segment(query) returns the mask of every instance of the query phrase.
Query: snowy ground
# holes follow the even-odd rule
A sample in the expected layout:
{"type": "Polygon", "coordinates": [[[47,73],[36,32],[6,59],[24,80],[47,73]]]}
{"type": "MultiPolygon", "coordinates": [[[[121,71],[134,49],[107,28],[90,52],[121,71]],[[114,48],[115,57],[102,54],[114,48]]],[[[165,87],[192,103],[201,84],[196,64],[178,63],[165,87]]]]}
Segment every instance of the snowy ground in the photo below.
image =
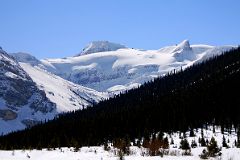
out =
{"type": "MultiPolygon", "coordinates": [[[[116,155],[115,155],[113,151],[109,152],[103,150],[103,147],[84,147],[78,152],[74,152],[72,148],[67,148],[57,149],[53,151],[47,151],[46,149],[42,150],[34,150],[28,151],[30,150],[21,151],[23,150],[7,151],[0,151],[0,159],[3,160],[26,160],[30,159],[37,160],[117,160],[120,158],[116,155]]],[[[124,156],[125,160],[160,160],[158,159],[165,160],[200,160],[199,155],[202,151],[203,147],[192,149],[192,156],[182,156],[181,154],[181,150],[177,149],[176,150],[177,155],[171,156],[172,155],[160,157],[161,156],[141,156],[141,149],[139,149],[135,147],[131,147],[132,152],[133,151],[137,151],[132,155],[126,156],[124,156]]],[[[233,148],[227,149],[223,148],[221,153],[223,153],[221,157],[211,158],[209,159],[213,159],[232,160],[239,160],[240,156],[240,149],[238,148],[233,148]]]]}
{"type": "MultiPolygon", "coordinates": [[[[40,150],[28,150],[0,151],[0,160],[25,160],[29,159],[38,160],[118,160],[119,158],[117,155],[117,149],[111,148],[111,151],[105,151],[102,146],[98,147],[82,147],[78,152],[74,152],[74,148],[64,148],[52,150],[51,151],[46,149],[40,150]]],[[[158,156],[143,156],[143,152],[146,152],[146,149],[132,146],[130,149],[131,154],[128,156],[124,156],[124,160],[160,160],[158,159],[165,160],[200,160],[199,155],[205,147],[201,147],[193,148],[191,150],[192,156],[183,156],[182,153],[183,152],[179,147],[179,143],[180,141],[178,132],[171,136],[174,140],[174,144],[170,145],[169,154],[162,157],[158,156]]],[[[231,148],[222,148],[222,157],[209,158],[212,160],[219,160],[217,159],[226,160],[240,160],[240,149],[234,146],[234,142],[237,138],[235,132],[231,133],[233,134],[223,133],[227,141],[229,140],[228,144],[231,148]]],[[[223,135],[220,132],[219,127],[213,135],[211,129],[207,131],[204,129],[204,137],[209,140],[210,140],[212,136],[216,138],[219,148],[222,144],[222,139],[223,135]]],[[[200,135],[200,129],[194,137],[187,137],[190,144],[194,138],[197,142],[200,135]]]]}

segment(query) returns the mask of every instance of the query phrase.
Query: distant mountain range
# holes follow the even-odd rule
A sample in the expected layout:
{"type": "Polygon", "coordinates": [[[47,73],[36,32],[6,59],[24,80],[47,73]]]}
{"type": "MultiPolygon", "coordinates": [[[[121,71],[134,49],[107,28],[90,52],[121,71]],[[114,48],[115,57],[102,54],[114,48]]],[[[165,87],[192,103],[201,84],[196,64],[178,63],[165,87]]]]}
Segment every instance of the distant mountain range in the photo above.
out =
{"type": "MultiPolygon", "coordinates": [[[[156,77],[163,75],[175,69],[185,68],[195,63],[206,59],[214,55],[220,54],[224,51],[229,50],[235,46],[218,46],[218,47],[206,45],[190,45],[189,40],[185,40],[177,45],[164,47],[158,50],[144,50],[128,48],[122,45],[108,42],[109,41],[99,41],[90,43],[79,56],[55,59],[46,59],[38,61],[36,65],[41,68],[72,82],[78,84],[94,89],[101,92],[118,93],[125,90],[137,87],[147,81],[151,80],[156,77]]],[[[20,62],[29,63],[28,61],[19,59],[20,62]]],[[[30,64],[32,61],[30,57],[30,64]]]]}
{"type": "Polygon", "coordinates": [[[164,47],[158,50],[144,50],[129,48],[123,45],[118,44],[105,41],[98,41],[92,42],[87,46],[79,54],[72,57],[53,59],[47,59],[39,60],[33,56],[27,53],[13,53],[9,54],[0,48],[0,133],[6,134],[6,133],[34,125],[42,121],[54,118],[57,114],[86,107],[110,96],[132,88],[137,87],[145,82],[174,70],[178,70],[207,59],[215,55],[218,55],[225,51],[229,50],[236,46],[218,46],[218,47],[206,45],[190,45],[189,41],[185,40],[177,45],[164,47]]]}

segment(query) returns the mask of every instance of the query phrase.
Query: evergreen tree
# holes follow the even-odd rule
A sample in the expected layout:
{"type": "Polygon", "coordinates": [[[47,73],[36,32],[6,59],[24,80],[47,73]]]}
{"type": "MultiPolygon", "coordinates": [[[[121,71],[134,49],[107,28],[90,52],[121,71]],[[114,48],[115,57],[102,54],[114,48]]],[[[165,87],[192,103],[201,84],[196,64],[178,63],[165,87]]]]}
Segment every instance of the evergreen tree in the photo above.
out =
{"type": "Polygon", "coordinates": [[[207,147],[208,153],[208,155],[211,157],[213,157],[218,156],[216,155],[220,153],[220,148],[218,146],[216,141],[214,137],[212,137],[210,141],[210,142],[207,147]]]}
{"type": "Polygon", "coordinates": [[[191,149],[189,143],[187,139],[182,139],[180,142],[180,147],[183,151],[184,149],[184,155],[188,155],[191,154],[191,149]]]}
{"type": "Polygon", "coordinates": [[[162,140],[163,140],[164,133],[161,131],[160,131],[157,137],[157,139],[161,141],[162,140]]]}
{"type": "Polygon", "coordinates": [[[195,136],[194,131],[191,127],[190,133],[191,134],[188,136],[193,137],[195,136]]]}
{"type": "Polygon", "coordinates": [[[140,148],[141,147],[141,143],[140,140],[137,140],[137,147],[140,148]]]}
{"type": "Polygon", "coordinates": [[[208,151],[207,153],[206,149],[203,149],[202,153],[198,156],[202,159],[208,159],[208,151]]]}
{"type": "Polygon", "coordinates": [[[238,126],[237,133],[237,142],[236,147],[239,148],[240,148],[240,126],[238,126]]]}
{"type": "Polygon", "coordinates": [[[222,123],[221,128],[221,133],[224,134],[224,125],[222,123]]]}
{"type": "Polygon", "coordinates": [[[169,149],[169,144],[168,137],[166,137],[163,139],[163,143],[162,148],[165,149],[169,149]]]}
{"type": "Polygon", "coordinates": [[[109,151],[110,149],[110,148],[107,141],[105,141],[104,144],[104,149],[105,151],[109,151]]]}
{"type": "Polygon", "coordinates": [[[196,139],[192,140],[191,144],[191,148],[196,148],[197,146],[197,144],[195,140],[196,139]]]}
{"type": "Polygon", "coordinates": [[[206,145],[209,145],[209,142],[207,138],[206,141],[206,145]]]}
{"type": "Polygon", "coordinates": [[[201,137],[204,138],[204,135],[203,128],[201,128],[201,137]]]}
{"type": "Polygon", "coordinates": [[[169,144],[173,145],[174,143],[174,141],[172,137],[171,139],[171,143],[169,144]]]}
{"type": "Polygon", "coordinates": [[[215,133],[215,125],[213,125],[213,133],[215,133]]]}
{"type": "Polygon", "coordinates": [[[238,147],[238,144],[236,140],[234,142],[235,147],[238,147]]]}
{"type": "Polygon", "coordinates": [[[202,138],[204,137],[200,138],[200,144],[203,148],[204,147],[206,146],[206,142],[204,138],[202,138]]]}
{"type": "Polygon", "coordinates": [[[229,147],[226,142],[225,136],[223,135],[222,143],[222,147],[224,147],[229,148],[229,147]]]}

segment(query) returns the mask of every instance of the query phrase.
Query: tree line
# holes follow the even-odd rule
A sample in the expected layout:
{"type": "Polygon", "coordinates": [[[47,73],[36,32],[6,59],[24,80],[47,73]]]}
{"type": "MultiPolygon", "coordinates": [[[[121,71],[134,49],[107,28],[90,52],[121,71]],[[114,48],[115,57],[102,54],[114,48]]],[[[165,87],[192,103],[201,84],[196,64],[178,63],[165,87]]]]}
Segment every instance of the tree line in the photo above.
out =
{"type": "MultiPolygon", "coordinates": [[[[11,133],[0,137],[0,149],[21,149],[67,147],[69,146],[78,148],[82,146],[86,146],[101,145],[107,142],[117,142],[123,139],[127,139],[131,142],[144,137],[148,137],[154,133],[163,132],[171,133],[177,131],[185,132],[193,129],[202,127],[209,124],[222,126],[225,129],[229,129],[233,126],[237,129],[240,123],[240,99],[238,94],[240,87],[240,46],[219,56],[214,57],[204,62],[195,64],[187,69],[178,71],[173,71],[162,77],[157,78],[150,82],[144,84],[138,88],[130,90],[98,103],[85,109],[62,114],[57,117],[53,120],[21,131],[11,133]]],[[[161,141],[162,146],[164,141],[161,141]]]]}

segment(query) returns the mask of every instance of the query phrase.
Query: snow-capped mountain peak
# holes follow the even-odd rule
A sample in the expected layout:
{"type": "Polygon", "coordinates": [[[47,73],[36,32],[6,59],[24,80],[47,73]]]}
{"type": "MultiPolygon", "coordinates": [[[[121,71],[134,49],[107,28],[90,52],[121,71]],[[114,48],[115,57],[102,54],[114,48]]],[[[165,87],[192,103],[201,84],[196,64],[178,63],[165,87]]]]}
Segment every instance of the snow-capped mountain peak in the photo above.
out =
{"type": "Polygon", "coordinates": [[[191,50],[190,44],[189,40],[185,40],[183,41],[177,45],[177,46],[175,50],[175,51],[178,50],[191,50]]]}
{"type": "Polygon", "coordinates": [[[119,49],[126,48],[126,46],[120,44],[114,43],[107,41],[93,41],[87,45],[80,54],[79,54],[76,56],[84,55],[92,53],[100,52],[111,51],[115,51],[119,49]]]}
{"type": "MultiPolygon", "coordinates": [[[[4,55],[5,57],[9,57],[11,56],[7,54],[7,52],[3,50],[1,46],[0,47],[0,55],[4,55]]],[[[4,57],[2,56],[1,56],[2,58],[4,57]]]]}
{"type": "Polygon", "coordinates": [[[12,53],[12,56],[19,62],[29,63],[29,64],[33,65],[37,65],[41,63],[38,59],[31,55],[31,54],[23,52],[19,52],[17,53],[12,53]]]}
{"type": "MultiPolygon", "coordinates": [[[[187,67],[193,64],[197,61],[201,61],[203,57],[209,55],[213,56],[216,52],[216,49],[221,52],[232,48],[234,46],[225,46],[219,47],[203,45],[191,45],[187,39],[176,45],[169,46],[156,50],[143,50],[126,48],[112,51],[108,48],[104,48],[107,46],[109,47],[111,43],[106,41],[94,42],[89,45],[83,52],[84,56],[73,57],[69,57],[61,59],[47,59],[41,60],[42,66],[39,68],[43,68],[54,74],[74,83],[82,85],[96,90],[102,92],[118,93],[122,91],[136,87],[143,83],[168,72],[174,69],[178,69],[187,67]],[[98,52],[93,54],[88,54],[88,53],[98,52]]],[[[110,48],[113,50],[114,47],[110,48]]]]}
{"type": "Polygon", "coordinates": [[[192,60],[196,59],[196,54],[194,54],[193,50],[190,45],[189,40],[185,40],[183,41],[177,45],[173,51],[172,50],[173,55],[176,59],[177,61],[192,60]]]}

